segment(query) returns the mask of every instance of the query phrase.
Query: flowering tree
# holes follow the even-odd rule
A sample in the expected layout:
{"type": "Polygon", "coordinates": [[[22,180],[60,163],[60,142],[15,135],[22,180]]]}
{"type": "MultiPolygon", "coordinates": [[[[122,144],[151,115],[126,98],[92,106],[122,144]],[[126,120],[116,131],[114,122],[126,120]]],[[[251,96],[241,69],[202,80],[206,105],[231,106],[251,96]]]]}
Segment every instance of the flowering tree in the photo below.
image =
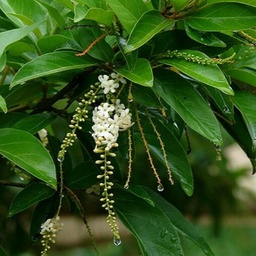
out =
{"type": "MultiPolygon", "coordinates": [[[[201,248],[206,256],[214,255],[205,241],[176,208],[162,197],[160,193],[167,186],[179,184],[186,194],[191,196],[193,192],[193,176],[187,156],[187,145],[181,142],[184,137],[188,139],[188,131],[193,130],[211,142],[219,155],[222,142],[220,124],[232,135],[249,157],[255,172],[256,144],[256,119],[255,115],[256,57],[256,5],[254,0],[128,0],[1,0],[0,5],[1,12],[0,55],[1,84],[0,89],[0,150],[4,172],[9,174],[8,179],[2,179],[0,185],[17,186],[22,188],[13,199],[8,210],[9,218],[33,206],[34,212],[30,230],[31,236],[40,240],[42,245],[42,254],[46,256],[58,232],[64,228],[61,222],[61,211],[65,200],[78,210],[93,239],[86,220],[86,211],[78,195],[80,190],[97,195],[106,213],[106,219],[112,232],[114,245],[121,245],[121,240],[116,219],[120,219],[136,238],[143,255],[184,255],[180,242],[179,234],[186,236],[201,248]],[[142,149],[147,156],[152,172],[147,169],[134,170],[142,149]],[[133,177],[141,177],[140,172],[148,179],[155,175],[155,190],[140,185],[133,177]],[[14,180],[19,176],[23,179],[21,184],[14,180]]],[[[1,246],[0,255],[7,255],[1,246]]]]}

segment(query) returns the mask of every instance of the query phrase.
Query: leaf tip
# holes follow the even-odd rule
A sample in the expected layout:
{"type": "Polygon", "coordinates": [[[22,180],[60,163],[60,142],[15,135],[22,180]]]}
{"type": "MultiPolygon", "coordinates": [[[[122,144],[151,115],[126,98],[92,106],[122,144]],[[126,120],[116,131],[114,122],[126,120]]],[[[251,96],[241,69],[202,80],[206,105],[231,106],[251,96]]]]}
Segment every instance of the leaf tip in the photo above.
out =
{"type": "Polygon", "coordinates": [[[135,49],[134,45],[131,45],[127,44],[124,48],[124,53],[129,53],[135,50],[136,48],[135,49]]]}

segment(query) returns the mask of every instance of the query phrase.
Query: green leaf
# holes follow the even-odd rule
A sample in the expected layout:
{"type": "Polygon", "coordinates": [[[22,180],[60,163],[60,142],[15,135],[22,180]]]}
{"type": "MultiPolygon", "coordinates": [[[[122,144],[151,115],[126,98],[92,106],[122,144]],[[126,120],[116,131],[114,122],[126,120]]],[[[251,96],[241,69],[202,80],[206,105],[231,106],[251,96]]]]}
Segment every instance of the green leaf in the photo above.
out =
{"type": "Polygon", "coordinates": [[[40,23],[40,24],[44,22],[39,28],[39,30],[41,31],[37,32],[43,35],[46,34],[46,25],[45,21],[47,21],[47,13],[36,1],[26,0],[21,1],[19,0],[7,0],[3,1],[0,1],[0,8],[3,13],[15,24],[19,27],[24,27],[25,24],[26,26],[28,21],[34,23],[40,23]]]}
{"type": "MultiPolygon", "coordinates": [[[[246,45],[237,45],[239,46],[235,46],[227,52],[235,52],[236,54],[236,55],[233,61],[234,62],[229,65],[229,68],[239,68],[243,67],[247,68],[256,69],[256,51],[255,47],[250,46],[246,45]]],[[[225,54],[226,56],[226,53],[225,54]]]]}
{"type": "Polygon", "coordinates": [[[88,161],[81,164],[80,164],[73,169],[67,169],[65,173],[65,182],[67,186],[73,189],[86,189],[98,183],[97,175],[101,174],[100,173],[99,168],[95,165],[93,161],[88,161]]]}
{"type": "Polygon", "coordinates": [[[206,32],[195,30],[185,23],[185,29],[188,36],[195,41],[207,46],[218,47],[226,47],[226,45],[223,41],[216,37],[213,33],[209,32],[206,32]]]}
{"type": "Polygon", "coordinates": [[[149,197],[148,200],[144,200],[141,196],[136,196],[128,190],[120,189],[116,189],[114,192],[114,198],[115,202],[114,207],[117,214],[120,219],[126,227],[130,230],[137,240],[143,255],[148,256],[157,256],[155,255],[169,256],[171,252],[173,256],[180,256],[184,255],[181,246],[179,237],[176,230],[173,225],[171,221],[157,204],[157,200],[154,206],[148,202],[153,200],[149,197]]]}
{"type": "Polygon", "coordinates": [[[28,208],[34,204],[39,202],[52,196],[55,192],[55,190],[54,190],[48,186],[42,183],[36,182],[34,182],[30,184],[15,196],[15,197],[11,203],[8,213],[9,218],[10,217],[28,208]]]}
{"type": "Polygon", "coordinates": [[[132,88],[132,95],[134,102],[135,102],[148,107],[155,107],[160,109],[164,107],[163,106],[158,98],[153,91],[149,88],[147,88],[139,86],[134,85],[132,88]]]}
{"type": "Polygon", "coordinates": [[[155,71],[155,83],[152,90],[158,95],[180,115],[184,121],[189,127],[197,132],[217,145],[221,145],[222,139],[219,126],[217,120],[208,105],[204,100],[200,94],[184,79],[178,75],[172,72],[165,70],[155,71]]]}
{"type": "Polygon", "coordinates": [[[153,85],[153,76],[152,69],[150,63],[147,59],[139,58],[136,63],[133,67],[132,70],[129,69],[127,65],[126,65],[120,69],[115,70],[115,71],[123,76],[127,79],[137,84],[139,84],[148,87],[152,87],[153,85]]]}
{"type": "Polygon", "coordinates": [[[83,8],[84,6],[78,4],[75,6],[74,13],[75,13],[74,22],[78,22],[82,20],[82,19],[86,19],[93,20],[100,24],[103,24],[110,27],[113,21],[114,15],[113,11],[108,10],[107,12],[106,10],[99,8],[90,8],[89,10],[87,6],[84,10],[83,8]]]}
{"type": "Polygon", "coordinates": [[[4,113],[7,113],[7,106],[4,98],[0,95],[0,107],[4,113]]]}
{"type": "Polygon", "coordinates": [[[82,51],[83,50],[79,44],[74,40],[71,38],[58,34],[54,34],[56,35],[46,36],[42,38],[37,41],[37,44],[39,48],[41,53],[45,53],[52,52],[56,50],[63,49],[69,49],[78,51],[82,51]]]}
{"type": "MultiPolygon", "coordinates": [[[[256,3],[255,0],[225,0],[226,3],[231,2],[244,4],[254,6],[256,7],[256,3]]],[[[208,5],[218,3],[223,3],[223,0],[207,0],[207,4],[210,4],[208,5]]]]}
{"type": "Polygon", "coordinates": [[[201,248],[204,253],[209,256],[214,256],[214,255],[208,244],[206,243],[204,239],[198,232],[192,224],[185,219],[181,212],[180,212],[171,204],[164,199],[158,194],[151,190],[147,188],[144,188],[145,192],[147,192],[149,197],[155,202],[157,202],[157,206],[166,214],[171,221],[174,226],[176,227],[177,231],[189,239],[193,242],[200,248],[201,248]]]}
{"type": "Polygon", "coordinates": [[[13,128],[26,131],[32,134],[34,134],[40,130],[44,128],[52,122],[52,121],[57,117],[49,113],[41,113],[43,114],[38,114],[30,115],[22,119],[16,123],[15,124],[13,127],[13,128]]]}
{"type": "Polygon", "coordinates": [[[253,146],[252,144],[253,148],[252,150],[256,153],[256,114],[255,116],[256,110],[255,103],[256,99],[255,95],[251,94],[248,92],[239,91],[237,92],[236,92],[233,98],[234,103],[235,105],[239,110],[240,111],[248,130],[252,140],[253,146]]]}
{"type": "Polygon", "coordinates": [[[11,128],[2,128],[0,131],[0,154],[1,154],[8,159],[37,178],[45,182],[51,186],[56,189],[57,184],[56,177],[56,173],[55,166],[51,157],[49,153],[41,143],[33,136],[27,132],[11,128]]]}
{"type": "Polygon", "coordinates": [[[128,33],[130,33],[138,19],[139,19],[144,12],[148,11],[148,9],[146,5],[143,1],[133,0],[106,0],[106,2],[111,8],[120,21],[124,28],[126,29],[128,33]]]}
{"type": "MultiPolygon", "coordinates": [[[[96,59],[106,62],[110,62],[114,56],[114,52],[111,46],[103,39],[101,39],[97,44],[92,47],[88,53],[88,55],[96,59]]],[[[93,28],[87,27],[89,28],[80,29],[78,33],[80,45],[85,49],[86,49],[98,38],[102,35],[102,33],[101,29],[97,28],[93,28]],[[86,37],[84,36],[86,33],[86,37]]],[[[95,22],[89,21],[89,25],[94,26],[95,26],[95,22]]]]}
{"type": "Polygon", "coordinates": [[[173,6],[176,12],[181,11],[189,2],[189,0],[170,0],[170,2],[173,6]]]}
{"type": "MultiPolygon", "coordinates": [[[[233,91],[223,73],[221,69],[216,65],[207,65],[209,64],[204,65],[200,63],[184,60],[186,59],[180,59],[173,57],[175,58],[167,58],[160,61],[161,63],[172,66],[176,68],[185,74],[205,84],[213,87],[227,94],[233,95],[233,91]]],[[[210,59],[208,56],[201,52],[192,50],[181,50],[180,53],[185,54],[189,56],[197,57],[208,60],[210,59]]]]}
{"type": "MultiPolygon", "coordinates": [[[[157,130],[161,135],[161,139],[165,147],[167,161],[173,176],[180,182],[182,188],[187,195],[191,196],[193,192],[193,178],[191,168],[186,155],[183,148],[179,142],[169,129],[164,125],[156,119],[151,118],[157,130]],[[167,145],[173,145],[170,147],[167,145]]],[[[145,137],[149,147],[152,154],[158,158],[163,165],[166,170],[166,166],[165,159],[163,155],[163,151],[158,139],[152,128],[150,129],[151,125],[146,119],[142,119],[142,124],[145,137]]],[[[165,174],[165,179],[168,180],[167,171],[165,174]]],[[[137,137],[141,139],[141,135],[137,133],[137,137]]]]}
{"type": "Polygon", "coordinates": [[[162,16],[159,12],[159,11],[154,10],[150,10],[142,15],[142,16],[135,25],[131,33],[126,46],[125,48],[125,52],[130,52],[140,47],[150,40],[152,37],[161,31],[168,26],[176,22],[175,20],[167,19],[162,16]]]}
{"type": "Polygon", "coordinates": [[[229,68],[229,69],[225,71],[225,73],[235,79],[251,85],[254,86],[256,86],[256,71],[255,69],[245,68],[229,68]]]}
{"type": "Polygon", "coordinates": [[[58,10],[52,6],[44,2],[45,1],[35,0],[39,3],[47,10],[47,13],[52,19],[53,20],[57,23],[60,28],[62,28],[64,25],[65,24],[65,20],[61,14],[60,10],[58,10]]]}
{"type": "Polygon", "coordinates": [[[233,103],[230,96],[227,95],[222,93],[218,90],[214,88],[210,87],[205,87],[205,89],[210,97],[213,99],[214,103],[225,117],[226,117],[231,121],[233,121],[234,112],[234,108],[233,103]]]}
{"type": "Polygon", "coordinates": [[[14,124],[25,117],[26,117],[26,114],[18,112],[7,112],[6,114],[2,113],[0,113],[0,128],[12,128],[14,124]]]}
{"type": "Polygon", "coordinates": [[[84,68],[96,65],[94,60],[88,56],[80,57],[75,56],[74,52],[58,52],[48,53],[40,56],[34,59],[23,66],[16,74],[13,79],[9,88],[13,88],[14,86],[36,78],[47,76],[65,71],[84,68]]]}
{"type": "Polygon", "coordinates": [[[0,71],[3,69],[6,63],[6,61],[2,61],[2,58],[6,58],[3,55],[6,48],[6,47],[15,42],[25,37],[37,27],[38,27],[39,23],[26,27],[17,29],[14,29],[0,33],[0,56],[1,62],[0,71]]]}
{"type": "Polygon", "coordinates": [[[204,31],[223,31],[242,30],[251,28],[255,26],[255,22],[256,16],[255,8],[246,5],[235,3],[219,3],[215,4],[209,5],[197,11],[185,19],[188,25],[197,30],[204,31]]]}

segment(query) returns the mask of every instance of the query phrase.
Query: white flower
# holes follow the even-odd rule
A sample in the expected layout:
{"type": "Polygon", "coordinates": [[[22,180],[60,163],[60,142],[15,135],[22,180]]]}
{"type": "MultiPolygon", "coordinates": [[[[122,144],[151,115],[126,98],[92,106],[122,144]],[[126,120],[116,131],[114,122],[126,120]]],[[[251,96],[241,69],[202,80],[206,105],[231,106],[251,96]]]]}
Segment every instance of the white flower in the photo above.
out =
{"type": "Polygon", "coordinates": [[[63,223],[60,223],[60,218],[58,215],[57,217],[48,219],[44,222],[41,226],[40,234],[43,235],[48,233],[52,233],[53,234],[59,232],[63,227],[63,223]]]}
{"type": "Polygon", "coordinates": [[[120,81],[122,84],[126,84],[127,83],[125,79],[120,75],[115,73],[111,73],[110,77],[111,76],[114,80],[115,78],[115,81],[119,83],[120,81]]]}
{"type": "Polygon", "coordinates": [[[118,83],[126,84],[126,80],[120,75],[115,73],[111,73],[110,75],[112,79],[110,79],[110,77],[106,75],[100,75],[98,76],[98,80],[99,80],[101,84],[100,85],[103,89],[104,94],[108,94],[109,92],[114,93],[116,92],[116,89],[121,85],[118,83]]]}

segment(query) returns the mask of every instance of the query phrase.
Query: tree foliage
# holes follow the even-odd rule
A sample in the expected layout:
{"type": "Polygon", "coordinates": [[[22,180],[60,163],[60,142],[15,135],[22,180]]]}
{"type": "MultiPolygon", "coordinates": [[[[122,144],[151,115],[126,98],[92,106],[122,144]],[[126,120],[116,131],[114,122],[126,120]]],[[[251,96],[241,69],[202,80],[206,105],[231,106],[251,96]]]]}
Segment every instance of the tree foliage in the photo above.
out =
{"type": "MultiPolygon", "coordinates": [[[[0,153],[6,161],[6,172],[11,172],[24,178],[23,188],[13,199],[8,212],[9,217],[17,214],[34,205],[34,216],[31,222],[31,237],[39,236],[43,244],[42,255],[46,255],[55,234],[62,228],[59,217],[64,195],[71,208],[77,208],[85,222],[85,211],[77,192],[82,190],[96,194],[106,210],[107,219],[114,236],[114,244],[118,245],[122,242],[115,220],[117,216],[130,230],[137,240],[143,255],[184,255],[180,242],[179,234],[186,236],[196,244],[209,256],[214,255],[205,241],[177,209],[159,194],[167,184],[164,180],[169,180],[169,186],[177,182],[188,196],[193,195],[193,175],[182,138],[189,128],[213,143],[218,150],[223,143],[220,125],[237,141],[252,162],[252,168],[255,173],[256,145],[255,87],[256,83],[256,3],[251,0],[226,1],[212,0],[75,0],[1,0],[0,5],[1,32],[0,37],[0,68],[1,72],[0,87],[0,153]],[[152,170],[133,170],[142,150],[147,156],[152,170]],[[156,177],[156,191],[138,184],[136,177],[156,177]]],[[[16,185],[11,180],[0,184],[16,185]]],[[[5,254],[4,249],[0,247],[0,253],[5,254]]]]}

